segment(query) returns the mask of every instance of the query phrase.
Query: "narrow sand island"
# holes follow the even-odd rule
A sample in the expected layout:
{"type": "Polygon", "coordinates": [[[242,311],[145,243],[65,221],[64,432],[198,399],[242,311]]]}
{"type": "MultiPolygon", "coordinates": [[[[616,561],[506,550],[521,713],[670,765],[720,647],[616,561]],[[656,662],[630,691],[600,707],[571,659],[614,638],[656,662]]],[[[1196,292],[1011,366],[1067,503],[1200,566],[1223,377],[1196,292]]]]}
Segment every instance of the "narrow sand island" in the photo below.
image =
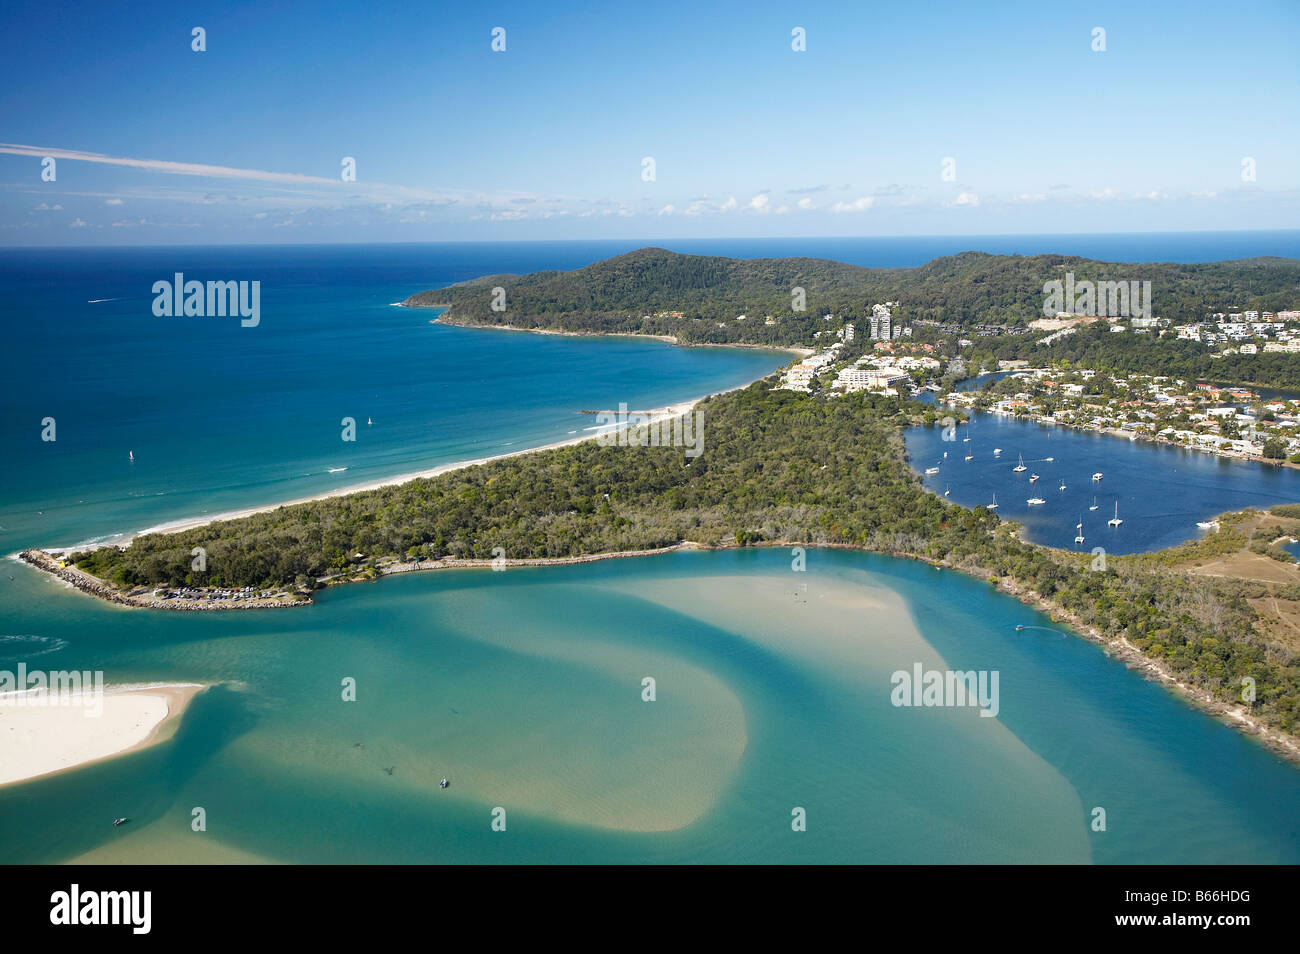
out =
{"type": "Polygon", "coordinates": [[[191,699],[206,686],[186,683],[172,683],[155,685],[106,687],[99,695],[92,688],[64,694],[33,690],[0,694],[0,786],[28,780],[144,748],[169,738],[191,699]]]}

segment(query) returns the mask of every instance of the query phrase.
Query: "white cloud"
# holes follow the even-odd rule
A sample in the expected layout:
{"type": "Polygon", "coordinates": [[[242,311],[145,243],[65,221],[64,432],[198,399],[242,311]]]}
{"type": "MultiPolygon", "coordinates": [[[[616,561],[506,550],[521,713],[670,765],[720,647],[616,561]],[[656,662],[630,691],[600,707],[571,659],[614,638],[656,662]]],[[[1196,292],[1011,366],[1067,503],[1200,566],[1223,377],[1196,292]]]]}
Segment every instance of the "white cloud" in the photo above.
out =
{"type": "Polygon", "coordinates": [[[866,211],[874,205],[875,199],[872,197],[861,197],[851,202],[839,202],[832,206],[831,211],[835,213],[856,212],[866,211]]]}
{"type": "Polygon", "coordinates": [[[803,197],[798,200],[797,205],[799,209],[806,210],[811,210],[816,208],[816,207],[812,199],[807,197],[803,197]]]}
{"type": "Polygon", "coordinates": [[[63,208],[61,204],[56,204],[52,206],[44,202],[42,202],[34,208],[34,211],[61,211],[63,208]]]}
{"type": "Polygon", "coordinates": [[[123,199],[115,197],[114,198],[110,198],[105,201],[105,205],[110,206],[119,206],[123,205],[123,199]]]}
{"type": "Polygon", "coordinates": [[[732,196],[720,205],[719,210],[723,212],[728,212],[736,210],[738,207],[738,203],[734,196],[732,196]]]}
{"type": "Polygon", "coordinates": [[[69,228],[83,228],[87,226],[87,223],[79,217],[76,217],[72,223],[71,222],[69,228]]]}
{"type": "Polygon", "coordinates": [[[955,205],[962,206],[979,206],[980,200],[977,194],[963,192],[958,195],[954,202],[955,205]]]}
{"type": "Polygon", "coordinates": [[[674,204],[667,204],[656,213],[658,215],[670,215],[674,214],[676,210],[674,204]]]}
{"type": "Polygon", "coordinates": [[[768,211],[769,199],[768,195],[764,194],[760,194],[753,197],[746,207],[760,213],[764,213],[768,211]]]}

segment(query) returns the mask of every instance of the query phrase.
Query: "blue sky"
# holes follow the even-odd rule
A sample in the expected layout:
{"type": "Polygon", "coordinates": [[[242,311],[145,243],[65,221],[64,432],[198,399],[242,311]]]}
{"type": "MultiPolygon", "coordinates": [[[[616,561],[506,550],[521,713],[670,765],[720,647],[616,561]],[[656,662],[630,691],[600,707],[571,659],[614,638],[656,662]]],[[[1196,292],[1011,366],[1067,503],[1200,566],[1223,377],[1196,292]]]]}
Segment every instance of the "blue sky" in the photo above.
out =
{"type": "Polygon", "coordinates": [[[1300,1],[1092,3],[817,3],[489,4],[388,3],[52,4],[11,0],[0,13],[0,245],[45,245],[1039,233],[1294,228],[1300,221],[1300,1]],[[343,157],[356,159],[356,182],[340,179],[343,157]],[[191,50],[193,27],[206,30],[206,52],[191,50]],[[44,156],[55,158],[55,181],[41,181],[44,156]],[[505,28],[505,52],[491,50],[493,28],[505,28]],[[791,49],[795,27],[805,30],[806,51],[791,49]],[[1105,52],[1092,50],[1096,27],[1105,29],[1105,52]],[[643,178],[646,157],[654,159],[654,180],[643,178]]]}

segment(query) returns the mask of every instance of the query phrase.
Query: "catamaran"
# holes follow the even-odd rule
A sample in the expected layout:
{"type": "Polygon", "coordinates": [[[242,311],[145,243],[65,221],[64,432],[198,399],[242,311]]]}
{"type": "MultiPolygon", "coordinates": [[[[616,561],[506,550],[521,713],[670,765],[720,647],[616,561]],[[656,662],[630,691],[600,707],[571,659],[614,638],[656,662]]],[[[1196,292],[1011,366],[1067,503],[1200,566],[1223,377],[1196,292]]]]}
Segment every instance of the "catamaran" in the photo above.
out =
{"type": "Polygon", "coordinates": [[[1092,475],[1092,480],[1095,482],[1100,482],[1103,478],[1103,472],[1097,472],[1092,475]]]}
{"type": "Polygon", "coordinates": [[[1036,482],[1040,477],[1036,473],[1032,473],[1029,479],[1030,483],[1036,482]]]}
{"type": "Polygon", "coordinates": [[[1118,517],[1118,503],[1116,500],[1115,509],[1115,515],[1112,519],[1108,520],[1108,525],[1112,527],[1117,527],[1122,524],[1123,520],[1118,517]]]}
{"type": "Polygon", "coordinates": [[[1030,506],[1034,506],[1043,505],[1045,502],[1044,498],[1034,497],[1027,500],[1027,504],[1030,506]]]}
{"type": "Polygon", "coordinates": [[[1019,454],[1019,461],[1017,465],[1013,468],[1013,472],[1017,472],[1018,473],[1023,472],[1028,469],[1023,462],[1023,456],[1019,454]]]}
{"type": "Polygon", "coordinates": [[[1074,541],[1077,545],[1086,542],[1082,531],[1082,527],[1081,516],[1080,521],[1076,526],[1077,533],[1074,541]]]}

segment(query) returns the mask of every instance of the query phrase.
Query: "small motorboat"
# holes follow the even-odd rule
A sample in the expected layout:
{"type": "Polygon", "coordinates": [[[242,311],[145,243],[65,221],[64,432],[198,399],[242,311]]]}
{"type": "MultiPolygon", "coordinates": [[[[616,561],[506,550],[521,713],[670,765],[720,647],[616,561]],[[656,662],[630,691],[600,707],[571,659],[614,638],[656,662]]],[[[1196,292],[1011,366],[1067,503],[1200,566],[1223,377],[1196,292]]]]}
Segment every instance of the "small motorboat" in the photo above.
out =
{"type": "Polygon", "coordinates": [[[993,452],[995,456],[1000,455],[1003,449],[999,448],[995,448],[993,452]]]}
{"type": "Polygon", "coordinates": [[[125,817],[114,819],[113,823],[114,827],[116,827],[128,822],[130,820],[125,817]]]}
{"type": "Polygon", "coordinates": [[[1100,482],[1103,478],[1103,472],[1097,472],[1092,475],[1092,480],[1095,482],[1100,482]]]}
{"type": "Polygon", "coordinates": [[[129,461],[133,462],[134,458],[133,451],[128,451],[128,457],[129,461]]]}
{"type": "Polygon", "coordinates": [[[440,781],[439,785],[441,789],[446,789],[449,785],[448,779],[444,777],[440,781]]]}
{"type": "Polygon", "coordinates": [[[1017,624],[1015,628],[1017,632],[1023,631],[1025,627],[1024,626],[1023,624],[1017,624]]]}
{"type": "Polygon", "coordinates": [[[931,476],[939,472],[939,467],[934,467],[926,468],[925,473],[927,476],[931,476]]]}
{"type": "Polygon", "coordinates": [[[1047,462],[1054,462],[1054,457],[1050,456],[1045,458],[1046,463],[1047,462]]]}

